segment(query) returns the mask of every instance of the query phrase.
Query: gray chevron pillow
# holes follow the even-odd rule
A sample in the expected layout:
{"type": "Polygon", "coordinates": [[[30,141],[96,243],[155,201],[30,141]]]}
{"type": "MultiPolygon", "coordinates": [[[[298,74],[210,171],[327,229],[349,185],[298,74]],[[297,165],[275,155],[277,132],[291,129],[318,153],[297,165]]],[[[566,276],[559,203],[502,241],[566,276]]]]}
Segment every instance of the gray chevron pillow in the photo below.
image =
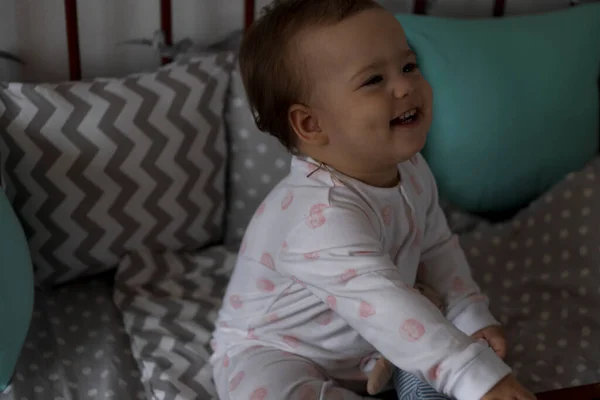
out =
{"type": "Polygon", "coordinates": [[[195,249],[222,240],[226,159],[226,142],[222,115],[234,57],[231,52],[218,52],[170,64],[152,73],[135,74],[121,79],[101,79],[53,84],[0,83],[0,170],[5,174],[6,190],[26,230],[39,284],[56,284],[115,268],[124,254],[132,250],[168,250],[195,249]]]}
{"type": "MultiPolygon", "coordinates": [[[[246,229],[254,212],[273,187],[288,174],[291,157],[290,153],[272,136],[258,130],[250,109],[240,73],[238,64],[232,74],[229,95],[226,102],[224,115],[230,154],[227,176],[227,207],[224,242],[231,250],[239,247],[246,229]]],[[[207,48],[203,46],[195,46],[188,53],[181,55],[182,59],[210,50],[223,50],[232,51],[237,54],[243,37],[243,31],[236,31],[221,41],[207,48]]]]}
{"type": "Polygon", "coordinates": [[[166,252],[159,254],[148,252],[133,252],[127,255],[119,265],[115,281],[114,300],[123,317],[124,325],[132,344],[133,355],[143,372],[142,381],[151,393],[153,399],[187,399],[218,400],[212,377],[212,368],[208,360],[212,352],[210,344],[211,334],[226,287],[238,254],[226,250],[224,246],[214,246],[198,252],[182,253],[166,252]],[[160,328],[156,327],[154,321],[159,321],[160,328]]]}

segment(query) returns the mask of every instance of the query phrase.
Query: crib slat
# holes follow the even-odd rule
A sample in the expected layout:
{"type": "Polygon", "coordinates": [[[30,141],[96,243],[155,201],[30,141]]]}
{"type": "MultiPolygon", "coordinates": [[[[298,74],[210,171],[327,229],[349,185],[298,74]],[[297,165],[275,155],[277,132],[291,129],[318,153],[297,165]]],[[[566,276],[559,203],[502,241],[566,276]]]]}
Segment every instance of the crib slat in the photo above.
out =
{"type": "Polygon", "coordinates": [[[426,14],[427,6],[427,0],[414,0],[413,9],[413,13],[416,14],[422,14],[420,15],[426,14]]]}
{"type": "Polygon", "coordinates": [[[252,24],[254,20],[255,8],[255,0],[245,0],[244,9],[245,18],[244,25],[245,30],[247,31],[248,29],[252,24]]]}
{"type": "MultiPolygon", "coordinates": [[[[172,0],[161,0],[160,5],[161,29],[164,35],[165,45],[170,46],[172,45],[172,0]]],[[[170,59],[166,58],[161,59],[163,65],[171,61],[170,59]]]]}
{"type": "Polygon", "coordinates": [[[493,13],[494,17],[500,17],[504,15],[505,11],[505,0],[495,0],[494,7],[494,11],[493,13]]]}
{"type": "Polygon", "coordinates": [[[65,0],[64,4],[65,12],[67,47],[69,66],[69,75],[71,80],[80,80],[82,75],[81,72],[81,63],[79,42],[79,38],[77,6],[77,0],[65,0]]]}

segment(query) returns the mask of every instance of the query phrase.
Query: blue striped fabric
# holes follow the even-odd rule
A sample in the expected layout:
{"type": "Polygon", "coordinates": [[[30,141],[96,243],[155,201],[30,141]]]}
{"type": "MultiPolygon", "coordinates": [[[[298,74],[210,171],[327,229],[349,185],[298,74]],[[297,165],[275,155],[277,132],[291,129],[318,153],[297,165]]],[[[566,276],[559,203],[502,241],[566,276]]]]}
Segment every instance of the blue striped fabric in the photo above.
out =
{"type": "Polygon", "coordinates": [[[398,369],[395,370],[393,377],[394,386],[398,395],[398,400],[450,400],[451,398],[445,395],[439,393],[428,384],[412,374],[398,369]]]}

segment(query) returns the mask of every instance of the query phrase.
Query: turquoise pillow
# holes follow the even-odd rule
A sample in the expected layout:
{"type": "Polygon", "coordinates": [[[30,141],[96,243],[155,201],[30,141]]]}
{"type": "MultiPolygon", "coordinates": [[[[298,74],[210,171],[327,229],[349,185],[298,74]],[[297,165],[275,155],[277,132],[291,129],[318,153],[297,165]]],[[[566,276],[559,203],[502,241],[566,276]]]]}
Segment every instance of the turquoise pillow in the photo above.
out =
{"type": "Polygon", "coordinates": [[[523,207],[571,171],[579,169],[599,151],[599,102],[598,79],[600,72],[600,3],[582,5],[551,13],[490,19],[465,20],[413,15],[396,15],[405,30],[410,45],[417,53],[422,72],[434,89],[433,123],[423,153],[437,179],[441,196],[460,207],[473,212],[499,212],[523,207]]]}
{"type": "Polygon", "coordinates": [[[23,230],[1,187],[0,190],[0,328],[0,391],[6,388],[12,376],[18,357],[29,327],[33,305],[34,291],[33,268],[26,239],[23,230]]]}

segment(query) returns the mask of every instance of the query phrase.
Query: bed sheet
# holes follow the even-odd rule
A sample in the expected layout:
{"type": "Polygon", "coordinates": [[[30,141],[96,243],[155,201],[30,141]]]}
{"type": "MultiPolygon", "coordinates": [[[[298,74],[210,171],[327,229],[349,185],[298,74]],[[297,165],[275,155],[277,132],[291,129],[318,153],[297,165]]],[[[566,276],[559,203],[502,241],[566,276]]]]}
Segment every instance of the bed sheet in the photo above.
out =
{"type": "MultiPolygon", "coordinates": [[[[32,327],[16,373],[11,393],[0,396],[0,400],[77,399],[217,399],[208,358],[211,352],[210,335],[236,256],[235,252],[219,246],[188,254],[142,252],[129,254],[120,265],[115,279],[114,292],[110,281],[101,279],[70,285],[53,294],[38,294],[32,327]]],[[[581,171],[572,174],[510,220],[495,224],[447,207],[448,217],[453,229],[458,232],[475,277],[490,298],[492,311],[504,323],[510,346],[508,362],[523,383],[536,392],[600,382],[600,265],[600,157],[581,171]]]]}
{"type": "MultiPolygon", "coordinates": [[[[460,232],[460,240],[471,264],[474,275],[490,298],[492,311],[504,323],[510,346],[508,361],[521,381],[533,391],[538,392],[592,383],[600,381],[600,273],[600,159],[596,159],[583,170],[570,175],[538,200],[505,223],[491,224],[479,218],[449,209],[448,216],[453,228],[460,232]]],[[[210,353],[210,334],[236,255],[221,246],[197,254],[149,253],[132,254],[120,264],[117,280],[115,299],[124,316],[125,328],[132,338],[134,356],[142,367],[142,380],[154,397],[162,399],[207,399],[216,398],[207,361],[210,353]]]]}
{"type": "Polygon", "coordinates": [[[173,252],[157,253],[144,252],[132,253],[123,260],[118,269],[115,288],[115,302],[123,314],[125,328],[131,338],[133,353],[142,369],[142,381],[154,399],[171,400],[201,400],[218,399],[212,380],[212,369],[208,361],[211,351],[210,340],[219,307],[236,258],[236,253],[218,246],[193,254],[178,254],[173,252]]]}
{"type": "Polygon", "coordinates": [[[505,326],[510,347],[508,361],[513,367],[520,380],[533,390],[538,392],[600,382],[600,278],[600,158],[596,158],[582,170],[571,174],[524,210],[503,223],[493,224],[456,210],[447,210],[452,227],[461,231],[460,242],[467,255],[475,278],[490,297],[492,310],[505,326]]]}
{"type": "Polygon", "coordinates": [[[0,394],[0,400],[71,400],[144,399],[148,398],[141,383],[139,369],[132,355],[129,338],[124,329],[121,315],[113,303],[113,286],[111,277],[103,277],[81,282],[76,282],[52,292],[37,291],[33,315],[29,332],[10,387],[4,394],[0,394]]]}

